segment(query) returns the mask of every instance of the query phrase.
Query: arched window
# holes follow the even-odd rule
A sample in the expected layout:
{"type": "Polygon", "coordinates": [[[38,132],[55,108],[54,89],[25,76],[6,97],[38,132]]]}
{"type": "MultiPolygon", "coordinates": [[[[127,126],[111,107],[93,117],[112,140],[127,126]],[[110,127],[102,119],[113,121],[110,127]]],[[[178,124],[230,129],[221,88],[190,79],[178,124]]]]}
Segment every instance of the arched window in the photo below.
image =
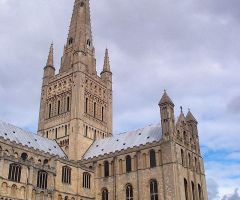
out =
{"type": "Polygon", "coordinates": [[[188,200],[189,200],[188,193],[188,184],[186,179],[184,179],[184,185],[185,195],[185,199],[188,200]]]}
{"type": "Polygon", "coordinates": [[[39,171],[38,174],[37,183],[37,187],[41,189],[47,189],[47,184],[48,180],[47,182],[48,177],[48,173],[44,171],[39,171]]]}
{"type": "Polygon", "coordinates": [[[71,38],[73,37],[69,38],[68,43],[70,46],[73,42],[73,38],[71,38]]]}
{"type": "Polygon", "coordinates": [[[88,113],[88,98],[86,98],[85,103],[85,113],[88,113]]]}
{"type": "Polygon", "coordinates": [[[198,192],[199,200],[203,200],[202,195],[202,190],[200,184],[198,184],[198,192]]]}
{"type": "Polygon", "coordinates": [[[96,102],[94,102],[94,117],[96,117],[96,102]]]}
{"type": "Polygon", "coordinates": [[[17,195],[17,186],[16,185],[12,185],[11,190],[11,195],[14,197],[18,196],[17,195]]]}
{"type": "Polygon", "coordinates": [[[192,186],[192,200],[195,200],[195,186],[193,182],[191,182],[192,186]]]}
{"type": "Polygon", "coordinates": [[[67,166],[63,166],[62,169],[62,182],[67,184],[71,184],[71,168],[67,166]]]}
{"type": "Polygon", "coordinates": [[[51,118],[52,106],[52,104],[49,104],[49,108],[48,117],[51,118]]]}
{"type": "Polygon", "coordinates": [[[65,136],[69,135],[68,134],[68,128],[66,124],[65,126],[65,136]]]}
{"type": "Polygon", "coordinates": [[[67,195],[64,199],[64,200],[68,200],[68,196],[67,195]]]}
{"type": "Polygon", "coordinates": [[[55,132],[55,139],[59,138],[58,137],[58,129],[56,127],[55,132]]]}
{"type": "Polygon", "coordinates": [[[129,183],[126,187],[126,200],[133,200],[133,188],[129,183]]]}
{"type": "Polygon", "coordinates": [[[67,97],[67,112],[70,111],[70,97],[67,97]]]}
{"type": "Polygon", "coordinates": [[[109,163],[110,162],[106,161],[104,163],[104,176],[107,177],[109,176],[109,163]]]}
{"type": "Polygon", "coordinates": [[[150,167],[152,168],[156,167],[156,154],[154,150],[150,150],[150,167]]]}
{"type": "Polygon", "coordinates": [[[131,156],[127,155],[126,158],[126,172],[128,173],[132,171],[132,165],[131,160],[131,156]]]}
{"type": "Polygon", "coordinates": [[[10,163],[9,170],[8,179],[15,182],[20,182],[21,176],[21,171],[22,167],[20,165],[13,163],[11,165],[10,163]]]}
{"type": "Polygon", "coordinates": [[[182,148],[181,150],[181,160],[183,166],[184,164],[184,152],[182,148]]]}
{"type": "Polygon", "coordinates": [[[85,129],[85,135],[87,138],[88,134],[88,126],[86,126],[85,129]]]}
{"type": "Polygon", "coordinates": [[[59,116],[60,113],[60,109],[61,103],[59,99],[58,104],[57,112],[59,116]]]}
{"type": "Polygon", "coordinates": [[[158,184],[156,180],[152,180],[150,183],[150,199],[153,200],[158,200],[158,184]]]}
{"type": "Polygon", "coordinates": [[[90,174],[86,172],[84,172],[83,175],[83,188],[87,188],[90,189],[91,187],[91,174],[90,174]]]}
{"type": "Polygon", "coordinates": [[[104,121],[104,107],[102,107],[102,116],[101,114],[102,118],[102,121],[104,121]]]}
{"type": "Polygon", "coordinates": [[[91,42],[89,38],[87,41],[87,45],[90,47],[91,46],[91,42]]]}
{"type": "Polygon", "coordinates": [[[103,189],[102,192],[102,200],[108,200],[108,190],[107,189],[103,189]]]}

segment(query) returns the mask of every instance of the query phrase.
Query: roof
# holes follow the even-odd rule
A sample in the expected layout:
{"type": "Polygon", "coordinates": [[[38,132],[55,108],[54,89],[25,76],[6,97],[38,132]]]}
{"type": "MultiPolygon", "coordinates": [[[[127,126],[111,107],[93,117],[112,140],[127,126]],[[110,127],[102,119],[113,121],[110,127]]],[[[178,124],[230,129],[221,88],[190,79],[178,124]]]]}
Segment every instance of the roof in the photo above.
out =
{"type": "Polygon", "coordinates": [[[108,154],[127,149],[150,143],[155,142],[160,140],[162,136],[162,129],[160,125],[160,124],[156,125],[151,125],[144,128],[129,132],[116,135],[113,136],[108,138],[97,140],[93,143],[84,156],[84,159],[88,159],[104,155],[104,154],[108,154]]]}
{"type": "Polygon", "coordinates": [[[159,105],[160,105],[168,103],[174,106],[174,104],[171,99],[168,95],[166,91],[164,91],[164,93],[159,103],[159,105]]]}
{"type": "Polygon", "coordinates": [[[43,153],[48,153],[54,156],[58,156],[63,158],[67,156],[65,154],[63,151],[59,146],[55,140],[51,140],[40,136],[30,132],[28,132],[22,129],[10,124],[0,121],[0,139],[3,138],[4,140],[8,140],[12,142],[16,142],[18,144],[25,146],[29,148],[32,148],[38,151],[45,152],[43,153]]]}
{"type": "Polygon", "coordinates": [[[190,110],[189,111],[186,117],[187,121],[192,121],[196,123],[198,123],[196,119],[193,115],[190,110]]]}

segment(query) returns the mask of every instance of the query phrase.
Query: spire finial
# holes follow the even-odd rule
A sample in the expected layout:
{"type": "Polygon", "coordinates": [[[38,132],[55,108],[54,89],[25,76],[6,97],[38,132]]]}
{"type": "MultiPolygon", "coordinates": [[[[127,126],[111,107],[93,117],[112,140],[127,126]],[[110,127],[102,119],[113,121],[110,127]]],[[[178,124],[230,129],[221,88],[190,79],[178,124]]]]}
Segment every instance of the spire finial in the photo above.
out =
{"type": "Polygon", "coordinates": [[[50,48],[47,62],[46,66],[50,66],[53,67],[54,66],[53,59],[53,43],[52,41],[50,48]]]}
{"type": "Polygon", "coordinates": [[[184,107],[180,106],[181,113],[183,113],[183,108],[184,107]]]}
{"type": "Polygon", "coordinates": [[[105,51],[104,64],[103,68],[103,72],[107,72],[105,71],[110,72],[110,64],[109,57],[108,48],[106,48],[105,51]]]}

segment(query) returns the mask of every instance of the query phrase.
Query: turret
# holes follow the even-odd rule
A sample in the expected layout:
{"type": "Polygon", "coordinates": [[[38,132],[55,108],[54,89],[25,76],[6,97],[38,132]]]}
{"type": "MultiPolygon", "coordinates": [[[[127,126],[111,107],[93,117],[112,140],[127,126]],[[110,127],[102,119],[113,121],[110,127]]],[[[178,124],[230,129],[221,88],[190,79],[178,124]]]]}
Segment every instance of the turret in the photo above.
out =
{"type": "Polygon", "coordinates": [[[105,56],[104,60],[103,71],[101,73],[101,77],[104,81],[109,82],[107,81],[112,82],[112,73],[110,68],[110,64],[109,57],[108,49],[106,49],[105,52],[105,56]]]}
{"type": "Polygon", "coordinates": [[[55,74],[55,70],[53,60],[53,44],[51,44],[48,57],[46,65],[44,68],[44,77],[42,78],[47,79],[48,79],[54,76],[55,74]]]}
{"type": "Polygon", "coordinates": [[[174,106],[174,104],[168,95],[166,91],[164,91],[164,93],[159,103],[161,118],[162,131],[163,137],[166,140],[168,140],[173,137],[175,126],[174,106]]]}
{"type": "Polygon", "coordinates": [[[191,112],[190,110],[190,108],[186,117],[186,120],[188,124],[188,128],[190,132],[192,138],[195,142],[197,146],[197,150],[199,151],[199,144],[198,129],[198,122],[191,112]]]}

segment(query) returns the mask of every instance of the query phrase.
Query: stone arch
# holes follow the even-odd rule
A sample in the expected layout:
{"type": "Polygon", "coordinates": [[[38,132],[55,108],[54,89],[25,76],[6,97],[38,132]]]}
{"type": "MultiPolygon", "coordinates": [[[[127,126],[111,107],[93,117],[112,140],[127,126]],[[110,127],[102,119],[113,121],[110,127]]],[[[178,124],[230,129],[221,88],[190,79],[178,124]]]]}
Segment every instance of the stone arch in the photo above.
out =
{"type": "Polygon", "coordinates": [[[142,156],[142,167],[145,168],[147,167],[147,157],[145,153],[143,153],[142,156]]]}
{"type": "Polygon", "coordinates": [[[36,191],[34,189],[32,192],[32,200],[36,200],[36,191]]]}
{"type": "Polygon", "coordinates": [[[22,199],[25,199],[25,194],[26,192],[25,187],[22,186],[20,189],[20,194],[22,199]]]}
{"type": "Polygon", "coordinates": [[[16,197],[18,192],[17,191],[17,187],[14,183],[14,185],[12,185],[11,190],[11,195],[12,197],[16,197]]]}
{"type": "Polygon", "coordinates": [[[5,194],[6,196],[7,192],[7,188],[8,186],[6,182],[3,182],[1,186],[1,187],[3,194],[5,194]]]}

